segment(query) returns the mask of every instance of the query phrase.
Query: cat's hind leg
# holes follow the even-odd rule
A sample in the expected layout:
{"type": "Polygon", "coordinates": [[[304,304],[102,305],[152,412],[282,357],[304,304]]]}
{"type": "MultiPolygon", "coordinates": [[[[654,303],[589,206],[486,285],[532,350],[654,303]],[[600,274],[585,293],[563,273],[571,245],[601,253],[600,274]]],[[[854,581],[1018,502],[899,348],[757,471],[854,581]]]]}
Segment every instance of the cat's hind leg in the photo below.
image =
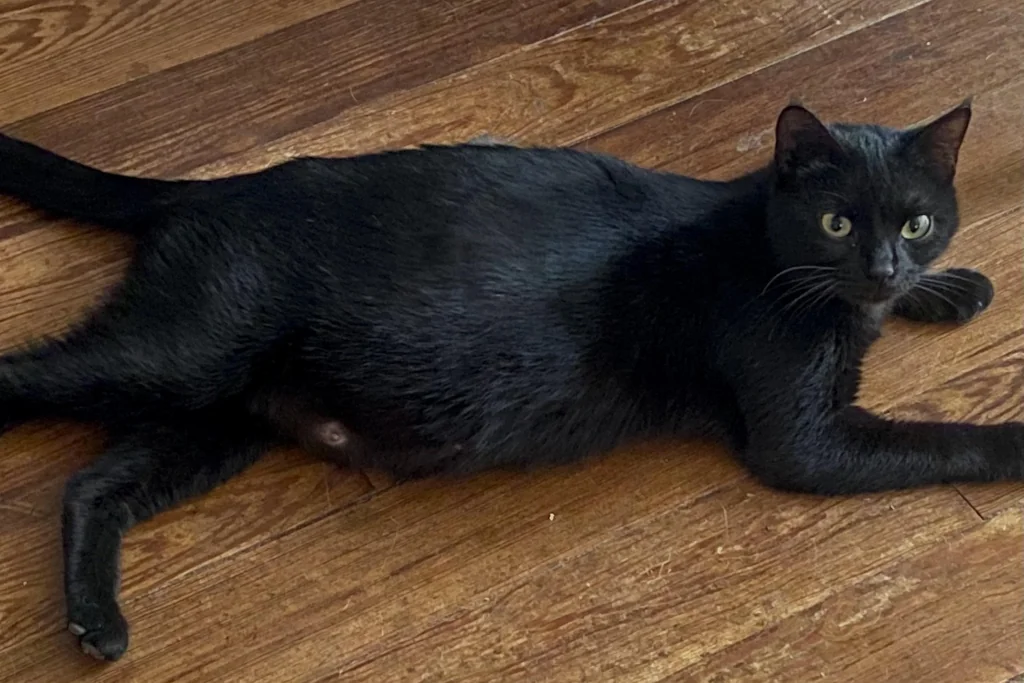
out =
{"type": "Polygon", "coordinates": [[[993,286],[986,276],[974,270],[958,268],[924,275],[918,284],[909,292],[897,301],[893,314],[913,321],[935,323],[943,322],[964,323],[974,318],[988,307],[994,296],[993,286]]]}
{"type": "Polygon", "coordinates": [[[284,335],[269,284],[258,265],[224,257],[222,263],[203,263],[196,273],[187,273],[178,259],[157,257],[136,265],[108,303],[61,339],[44,342],[28,349],[0,356],[0,425],[7,427],[29,420],[48,417],[104,422],[164,414],[168,410],[195,411],[240,394],[249,386],[258,367],[284,335]],[[161,265],[170,259],[172,267],[161,265]]]}
{"type": "Polygon", "coordinates": [[[77,637],[83,651],[97,658],[110,661],[120,658],[128,646],[128,626],[118,606],[120,548],[123,534],[134,525],[188,497],[204,493],[238,473],[258,459],[272,443],[263,423],[247,416],[209,414],[159,422],[139,423],[112,433],[107,451],[97,461],[75,474],[66,485],[63,507],[63,546],[68,630],[77,637]]]}

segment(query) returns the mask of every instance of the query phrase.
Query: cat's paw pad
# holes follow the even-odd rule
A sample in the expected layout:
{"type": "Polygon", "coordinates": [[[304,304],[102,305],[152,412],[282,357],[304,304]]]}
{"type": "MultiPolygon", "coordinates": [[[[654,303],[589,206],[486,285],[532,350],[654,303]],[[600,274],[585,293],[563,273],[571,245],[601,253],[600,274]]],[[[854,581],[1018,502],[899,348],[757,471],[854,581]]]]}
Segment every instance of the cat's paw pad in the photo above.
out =
{"type": "Polygon", "coordinates": [[[116,661],[126,652],[128,644],[128,624],[114,604],[111,609],[100,609],[94,606],[85,606],[72,610],[68,622],[68,630],[78,638],[80,647],[84,653],[102,661],[116,661]]]}

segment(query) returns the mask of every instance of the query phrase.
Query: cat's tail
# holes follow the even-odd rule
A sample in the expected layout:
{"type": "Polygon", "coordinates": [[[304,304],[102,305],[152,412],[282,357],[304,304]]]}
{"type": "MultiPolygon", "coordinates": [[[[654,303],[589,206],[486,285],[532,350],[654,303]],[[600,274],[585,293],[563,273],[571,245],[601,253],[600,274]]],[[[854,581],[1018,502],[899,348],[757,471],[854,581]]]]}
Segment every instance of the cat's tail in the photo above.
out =
{"type": "Polygon", "coordinates": [[[183,187],[194,183],[187,181],[174,181],[140,178],[105,172],[79,163],[32,144],[0,134],[0,193],[16,198],[34,207],[58,216],[71,218],[131,234],[141,234],[179,196],[183,187]]]}

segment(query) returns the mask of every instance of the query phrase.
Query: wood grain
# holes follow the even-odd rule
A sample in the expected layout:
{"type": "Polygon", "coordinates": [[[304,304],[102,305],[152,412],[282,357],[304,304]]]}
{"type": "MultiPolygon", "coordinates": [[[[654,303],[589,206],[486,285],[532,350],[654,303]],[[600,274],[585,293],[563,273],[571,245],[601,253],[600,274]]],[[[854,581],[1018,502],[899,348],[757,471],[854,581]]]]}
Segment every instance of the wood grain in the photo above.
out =
{"type": "MultiPolygon", "coordinates": [[[[93,671],[98,681],[145,671],[148,680],[207,680],[236,675],[240,680],[264,680],[274,671],[301,671],[302,681],[340,673],[345,680],[381,680],[390,670],[446,680],[537,680],[505,668],[554,658],[547,680],[563,680],[585,653],[596,668],[609,663],[602,652],[616,641],[638,668],[674,649],[673,662],[700,656],[701,648],[747,636],[771,622],[816,601],[830,586],[868,573],[915,547],[975,523],[976,518],[951,489],[843,501],[787,496],[763,491],[719,453],[650,448],[582,466],[529,476],[529,497],[523,498],[523,477],[491,475],[453,487],[436,481],[394,489],[226,561],[210,564],[128,604],[138,639],[122,670],[93,671]],[[189,653],[187,660],[166,654],[159,635],[162,623],[174,618],[176,648],[189,653]],[[566,645],[584,636],[594,644],[583,653],[566,645]],[[451,647],[451,667],[431,655],[451,647]],[[711,633],[700,635],[725,613],[732,617],[711,633]],[[287,631],[262,625],[287,620],[287,631]],[[202,601],[188,599],[201,585],[202,601]],[[758,610],[749,603],[756,584],[758,610]],[[247,646],[231,655],[238,638],[247,646]],[[281,562],[301,555],[303,563],[281,562]]],[[[20,681],[42,680],[47,668],[14,652],[11,664],[20,681]]]]}
{"type": "Polygon", "coordinates": [[[410,88],[519,49],[631,4],[633,0],[462,0],[438,4],[432,0],[363,0],[231,49],[132,82],[8,126],[7,131],[77,158],[117,170],[174,174],[304,128],[391,92],[410,88]],[[103,124],[117,127],[117,135],[95,136],[95,127],[103,124]]]}
{"type": "Polygon", "coordinates": [[[1002,482],[988,485],[972,484],[963,484],[956,487],[966,499],[982,517],[989,518],[1009,509],[1024,509],[1024,485],[1018,482],[1002,482]]]}
{"type": "Polygon", "coordinates": [[[889,683],[1002,681],[1024,670],[1024,582],[1019,561],[1024,551],[1022,512],[1010,509],[982,525],[929,547],[926,551],[904,557],[751,638],[739,642],[690,667],[676,671],[663,680],[684,680],[705,683],[725,683],[738,680],[751,683],[784,680],[851,682],[882,681],[889,683]],[[932,657],[907,657],[907,651],[942,653],[932,657]]]}
{"type": "Polygon", "coordinates": [[[348,110],[345,114],[242,155],[209,165],[195,174],[204,177],[255,169],[301,154],[344,154],[432,142],[462,141],[484,133],[532,144],[569,144],[651,112],[864,27],[918,4],[919,0],[888,2],[833,0],[819,3],[777,0],[751,11],[749,3],[731,0],[715,3],[681,3],[670,0],[655,0],[535,46],[420,87],[407,90],[348,110]]]}
{"type": "Polygon", "coordinates": [[[399,629],[387,642],[371,642],[365,650],[335,649],[333,662],[344,661],[338,672],[348,681],[378,681],[392,667],[403,667],[420,680],[482,681],[487,680],[519,681],[658,680],[676,667],[696,664],[726,645],[772,628],[775,623],[832,594],[836,587],[853,581],[937,538],[930,536],[936,525],[944,527],[943,536],[974,521],[956,502],[941,495],[917,493],[854,503],[779,496],[745,481],[622,526],[597,543],[572,549],[537,567],[503,581],[459,609],[448,608],[423,624],[399,629]],[[930,506],[937,504],[950,516],[939,522],[930,506]],[[442,661],[431,658],[429,652],[446,652],[442,661]],[[929,496],[927,505],[918,496],[929,496]]]}
{"type": "Polygon", "coordinates": [[[5,124],[128,82],[230,48],[352,3],[354,0],[314,0],[295,3],[267,2],[256,3],[234,2],[211,3],[200,0],[147,0],[143,2],[107,2],[100,0],[45,0],[37,2],[0,2],[0,78],[4,95],[0,102],[0,124],[5,124]]]}
{"type": "MultiPolygon", "coordinates": [[[[985,105],[985,95],[1021,78],[1018,56],[1024,49],[1024,37],[1019,33],[1020,11],[998,0],[974,0],[968,4],[951,0],[936,0],[892,16],[869,27],[730,82],[715,89],[664,108],[642,120],[591,137],[586,146],[638,160],[645,165],[677,172],[726,178],[767,161],[771,151],[774,120],[779,108],[794,96],[830,120],[867,120],[895,125],[909,125],[936,116],[971,94],[978,95],[978,106],[986,107],[984,119],[996,116],[1011,128],[998,131],[1005,142],[1021,144],[1011,129],[1020,124],[1019,113],[1002,105],[985,105]]],[[[988,136],[977,134],[977,119],[964,145],[963,160],[970,163],[972,146],[988,144],[988,136]]],[[[999,152],[998,157],[1004,164],[1014,156],[999,152]]],[[[1011,182],[1001,185],[1004,189],[1014,187],[1011,182]]]]}
{"type": "MultiPolygon", "coordinates": [[[[1022,669],[1021,648],[1020,486],[952,487],[831,501],[772,493],[756,485],[719,450],[700,444],[656,444],[555,471],[393,487],[388,479],[333,470],[294,452],[277,453],[218,491],[136,529],[125,542],[124,598],[134,642],[124,661],[106,668],[82,658],[63,629],[57,511],[62,480],[101,447],[97,432],[63,425],[33,425],[4,436],[0,480],[0,681],[636,680],[849,680],[924,680],[920,662],[935,679],[1003,683],[1022,669]]],[[[0,2],[0,86],[11,94],[0,119],[49,109],[6,129],[108,169],[205,176],[251,170],[296,154],[347,153],[497,132],[528,142],[575,144],[611,151],[639,163],[715,178],[740,172],[765,160],[775,111],[794,92],[824,115],[906,124],[927,118],[972,92],[977,106],[958,174],[966,225],[949,258],[987,271],[1000,292],[987,314],[961,329],[893,324],[871,356],[863,403],[894,415],[995,420],[1019,416],[1024,286],[1019,228],[1024,187],[1024,139],[1019,134],[1024,101],[1024,17],[1002,0],[858,0],[695,3],[671,1],[477,1],[256,3],[236,27],[236,1],[68,2],[0,2]]],[[[9,202],[0,202],[0,347],[61,330],[120,276],[127,245],[117,237],[46,221],[9,202]]]]}

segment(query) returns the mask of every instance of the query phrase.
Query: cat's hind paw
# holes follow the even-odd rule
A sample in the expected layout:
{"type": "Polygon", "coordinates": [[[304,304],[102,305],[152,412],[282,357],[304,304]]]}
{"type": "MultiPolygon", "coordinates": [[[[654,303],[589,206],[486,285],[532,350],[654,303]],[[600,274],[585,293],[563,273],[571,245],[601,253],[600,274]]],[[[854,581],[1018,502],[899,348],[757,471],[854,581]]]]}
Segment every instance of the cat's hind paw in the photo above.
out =
{"type": "Polygon", "coordinates": [[[78,638],[79,645],[83,652],[101,661],[116,661],[124,654],[128,646],[128,627],[126,621],[115,604],[106,608],[91,604],[81,604],[69,609],[68,630],[78,638]]]}

